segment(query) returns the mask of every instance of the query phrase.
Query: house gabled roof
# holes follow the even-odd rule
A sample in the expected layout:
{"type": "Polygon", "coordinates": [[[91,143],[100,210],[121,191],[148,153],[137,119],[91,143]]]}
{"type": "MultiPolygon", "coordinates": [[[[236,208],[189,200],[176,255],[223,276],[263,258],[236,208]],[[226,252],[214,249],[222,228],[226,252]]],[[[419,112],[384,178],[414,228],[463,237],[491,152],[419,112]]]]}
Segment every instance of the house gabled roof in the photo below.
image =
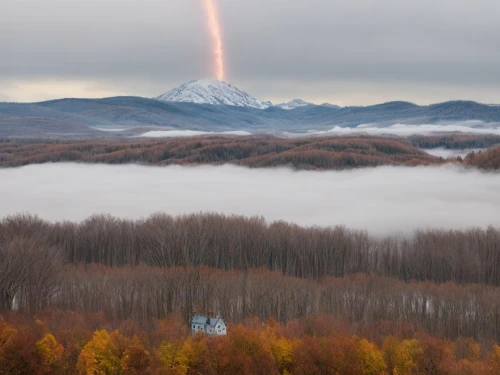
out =
{"type": "Polygon", "coordinates": [[[205,325],[207,322],[207,317],[199,315],[194,315],[192,319],[192,324],[200,324],[205,325]]]}
{"type": "Polygon", "coordinates": [[[215,327],[219,321],[223,321],[222,319],[219,315],[215,318],[209,318],[205,316],[199,315],[194,315],[191,321],[191,324],[210,325],[211,327],[215,327]]]}

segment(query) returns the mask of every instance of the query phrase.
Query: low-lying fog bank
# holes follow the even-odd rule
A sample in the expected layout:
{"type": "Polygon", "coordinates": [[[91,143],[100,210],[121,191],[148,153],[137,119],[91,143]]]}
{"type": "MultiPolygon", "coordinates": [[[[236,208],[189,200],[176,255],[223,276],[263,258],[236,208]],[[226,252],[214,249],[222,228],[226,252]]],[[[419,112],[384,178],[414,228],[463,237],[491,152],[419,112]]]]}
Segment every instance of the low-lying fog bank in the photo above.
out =
{"type": "Polygon", "coordinates": [[[500,226],[500,174],[466,170],[456,166],[426,167],[384,167],[336,172],[293,171],[286,169],[250,169],[232,166],[171,167],[115,166],[72,164],[47,164],[0,170],[0,217],[21,212],[29,212],[49,220],[82,220],[93,214],[106,213],[121,217],[138,218],[160,211],[173,215],[187,213],[214,212],[252,216],[263,216],[269,221],[284,220],[308,226],[313,225],[325,226],[342,225],[355,229],[367,229],[371,234],[383,235],[398,232],[409,233],[418,228],[458,228],[500,226]]]}
{"type": "Polygon", "coordinates": [[[488,148],[480,148],[458,149],[447,149],[443,147],[427,149],[422,149],[422,151],[426,152],[431,155],[444,158],[444,159],[461,157],[463,158],[472,152],[478,153],[479,152],[484,152],[488,150],[488,148]]]}
{"type": "Polygon", "coordinates": [[[422,135],[457,134],[496,135],[500,135],[500,127],[496,124],[490,124],[479,121],[465,121],[452,124],[395,124],[387,126],[382,126],[375,124],[363,124],[352,128],[336,126],[330,130],[325,132],[316,132],[316,134],[347,135],[350,134],[388,135],[407,137],[415,135],[422,135]]]}
{"type": "Polygon", "coordinates": [[[160,130],[154,131],[149,131],[140,135],[139,137],[150,138],[171,138],[192,137],[208,135],[215,136],[225,135],[244,136],[248,136],[253,134],[247,131],[237,131],[215,132],[198,131],[190,130],[168,130],[164,131],[160,130]]]}

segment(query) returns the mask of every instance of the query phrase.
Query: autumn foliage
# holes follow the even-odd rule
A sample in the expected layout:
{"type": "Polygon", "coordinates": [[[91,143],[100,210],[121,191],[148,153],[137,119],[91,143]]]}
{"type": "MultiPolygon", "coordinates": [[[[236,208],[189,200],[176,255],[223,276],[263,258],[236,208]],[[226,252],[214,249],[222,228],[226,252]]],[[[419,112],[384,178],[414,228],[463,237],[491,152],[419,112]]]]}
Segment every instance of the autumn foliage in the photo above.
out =
{"type": "Polygon", "coordinates": [[[177,217],[158,215],[137,221],[123,220],[107,216],[94,216],[80,223],[63,222],[51,223],[29,215],[18,215],[0,220],[0,374],[392,374],[465,374],[499,374],[500,360],[500,231],[494,228],[457,231],[420,230],[409,238],[372,238],[367,233],[343,228],[306,228],[282,222],[268,224],[262,219],[199,214],[177,217]],[[222,337],[191,337],[189,321],[194,312],[219,311],[229,324],[229,335],[222,337]]]}
{"type": "MultiPolygon", "coordinates": [[[[191,336],[186,329],[181,336],[173,337],[162,331],[129,331],[124,322],[121,329],[91,331],[91,324],[85,319],[80,319],[80,324],[67,325],[68,316],[57,322],[61,315],[46,314],[35,320],[19,315],[0,318],[0,374],[89,374],[173,374],[177,375],[198,374],[285,374],[306,375],[310,374],[383,375],[412,375],[497,374],[500,363],[500,347],[492,342],[482,345],[470,338],[448,341],[434,338],[424,333],[417,333],[410,337],[404,337],[404,332],[371,340],[348,332],[331,329],[304,333],[305,320],[299,320],[283,325],[271,320],[264,323],[254,319],[242,324],[230,326],[228,335],[219,337],[191,336]]],[[[180,322],[173,316],[157,324],[174,326],[180,322]]],[[[321,326],[330,319],[326,316],[317,316],[313,322],[321,326]]]]}
{"type": "MultiPolygon", "coordinates": [[[[500,231],[494,228],[457,231],[419,231],[411,238],[372,238],[367,233],[340,228],[305,228],[281,222],[269,224],[258,218],[227,217],[222,215],[192,215],[175,218],[160,214],[140,221],[122,220],[107,216],[95,216],[81,223],[50,223],[28,215],[20,215],[0,220],[0,312],[18,312],[32,316],[51,309],[89,314],[101,314],[106,322],[128,321],[142,329],[148,329],[171,314],[179,314],[185,325],[194,310],[218,311],[232,323],[239,323],[252,316],[265,321],[272,318],[283,324],[309,316],[329,314],[357,334],[363,333],[367,327],[377,327],[377,331],[391,335],[400,328],[410,335],[422,330],[442,338],[473,337],[481,343],[500,340],[500,271],[500,231]]],[[[103,321],[98,320],[92,330],[104,328],[103,321]]]]}
{"type": "Polygon", "coordinates": [[[236,137],[203,137],[180,139],[128,141],[124,140],[42,140],[12,139],[0,140],[0,167],[12,167],[51,162],[73,162],[115,164],[169,165],[232,164],[253,167],[291,167],[297,169],[320,170],[336,170],[387,165],[405,166],[436,165],[446,163],[460,163],[465,166],[476,167],[481,169],[496,170],[500,168],[500,148],[470,154],[463,160],[459,158],[444,159],[432,156],[419,149],[440,147],[452,149],[477,148],[486,148],[498,145],[500,141],[500,136],[486,135],[413,136],[408,139],[392,137],[357,136],[315,137],[285,139],[268,136],[236,137]]]}
{"type": "Polygon", "coordinates": [[[382,165],[425,165],[441,163],[440,159],[419,150],[405,139],[361,136],[326,137],[315,137],[284,139],[271,136],[253,136],[251,137],[203,137],[178,139],[133,141],[114,140],[98,141],[28,140],[0,140],[0,166],[9,167],[38,163],[55,162],[74,162],[120,164],[135,163],[149,165],[233,164],[254,167],[272,167],[283,166],[301,169],[314,169],[318,170],[341,169],[360,167],[372,167],[382,165]]]}

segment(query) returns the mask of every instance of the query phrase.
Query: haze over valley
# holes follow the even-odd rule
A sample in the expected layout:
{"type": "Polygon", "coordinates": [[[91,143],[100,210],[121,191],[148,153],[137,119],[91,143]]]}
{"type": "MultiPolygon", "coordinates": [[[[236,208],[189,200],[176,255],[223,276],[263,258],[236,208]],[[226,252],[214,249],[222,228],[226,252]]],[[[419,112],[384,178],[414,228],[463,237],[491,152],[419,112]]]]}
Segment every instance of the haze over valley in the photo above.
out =
{"type": "Polygon", "coordinates": [[[205,166],[193,167],[94,166],[74,164],[49,164],[0,170],[0,177],[4,182],[0,188],[0,195],[9,197],[0,208],[0,216],[4,217],[21,212],[29,212],[52,221],[70,220],[81,221],[94,214],[106,213],[123,218],[136,219],[160,212],[178,215],[204,212],[231,215],[262,216],[269,222],[282,220],[305,226],[344,226],[378,235],[402,234],[411,236],[416,229],[464,229],[476,227],[500,226],[500,198],[497,193],[500,189],[500,175],[464,169],[457,166],[427,167],[383,167],[340,172],[318,172],[292,171],[284,168],[263,170],[230,166],[212,167],[205,166]]]}

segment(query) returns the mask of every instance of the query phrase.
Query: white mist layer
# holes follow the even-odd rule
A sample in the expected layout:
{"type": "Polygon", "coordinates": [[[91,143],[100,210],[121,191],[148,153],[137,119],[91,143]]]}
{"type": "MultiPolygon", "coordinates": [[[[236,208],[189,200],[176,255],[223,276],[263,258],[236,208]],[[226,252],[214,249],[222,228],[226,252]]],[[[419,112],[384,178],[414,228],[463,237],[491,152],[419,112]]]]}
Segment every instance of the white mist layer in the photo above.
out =
{"type": "Polygon", "coordinates": [[[464,157],[472,152],[478,153],[479,152],[487,151],[489,148],[481,148],[459,149],[447,149],[443,147],[427,149],[422,149],[422,151],[426,152],[431,155],[444,158],[444,159],[449,158],[464,157]]]}
{"type": "Polygon", "coordinates": [[[445,125],[441,124],[420,124],[416,125],[400,124],[395,124],[388,126],[382,126],[375,124],[363,124],[353,128],[336,126],[330,130],[324,131],[317,131],[313,130],[307,133],[299,135],[341,135],[362,134],[377,135],[381,136],[388,135],[403,137],[408,137],[414,135],[430,135],[452,133],[487,135],[500,135],[500,128],[498,124],[494,125],[485,123],[480,121],[465,121],[454,124],[445,125]]]}
{"type": "Polygon", "coordinates": [[[363,133],[373,135],[395,135],[401,137],[408,137],[414,135],[430,135],[438,133],[454,133],[477,134],[487,134],[500,135],[500,127],[496,126],[487,127],[484,123],[473,121],[465,121],[454,125],[429,125],[425,124],[421,125],[414,125],[396,124],[385,127],[379,127],[369,124],[360,125],[354,128],[342,128],[337,126],[330,130],[323,132],[316,132],[316,134],[331,134],[335,135],[358,134],[363,133]]]}
{"type": "Polygon", "coordinates": [[[435,228],[456,229],[475,227],[500,226],[500,174],[466,170],[456,166],[424,167],[384,167],[336,172],[293,171],[286,169],[250,169],[233,166],[170,167],[118,166],[74,164],[46,164],[0,170],[0,217],[23,212],[37,214],[44,219],[80,221],[95,213],[108,213],[119,217],[135,219],[148,216],[156,212],[164,212],[173,215],[188,213],[213,212],[251,216],[264,216],[268,221],[283,220],[307,226],[325,226],[342,225],[356,229],[366,229],[373,234],[411,233],[415,229],[435,228]]]}
{"type": "Polygon", "coordinates": [[[153,138],[162,138],[185,137],[191,137],[207,135],[224,135],[247,136],[252,134],[245,131],[237,131],[215,132],[210,132],[187,130],[172,130],[168,131],[150,131],[140,135],[140,137],[153,138]]]}

